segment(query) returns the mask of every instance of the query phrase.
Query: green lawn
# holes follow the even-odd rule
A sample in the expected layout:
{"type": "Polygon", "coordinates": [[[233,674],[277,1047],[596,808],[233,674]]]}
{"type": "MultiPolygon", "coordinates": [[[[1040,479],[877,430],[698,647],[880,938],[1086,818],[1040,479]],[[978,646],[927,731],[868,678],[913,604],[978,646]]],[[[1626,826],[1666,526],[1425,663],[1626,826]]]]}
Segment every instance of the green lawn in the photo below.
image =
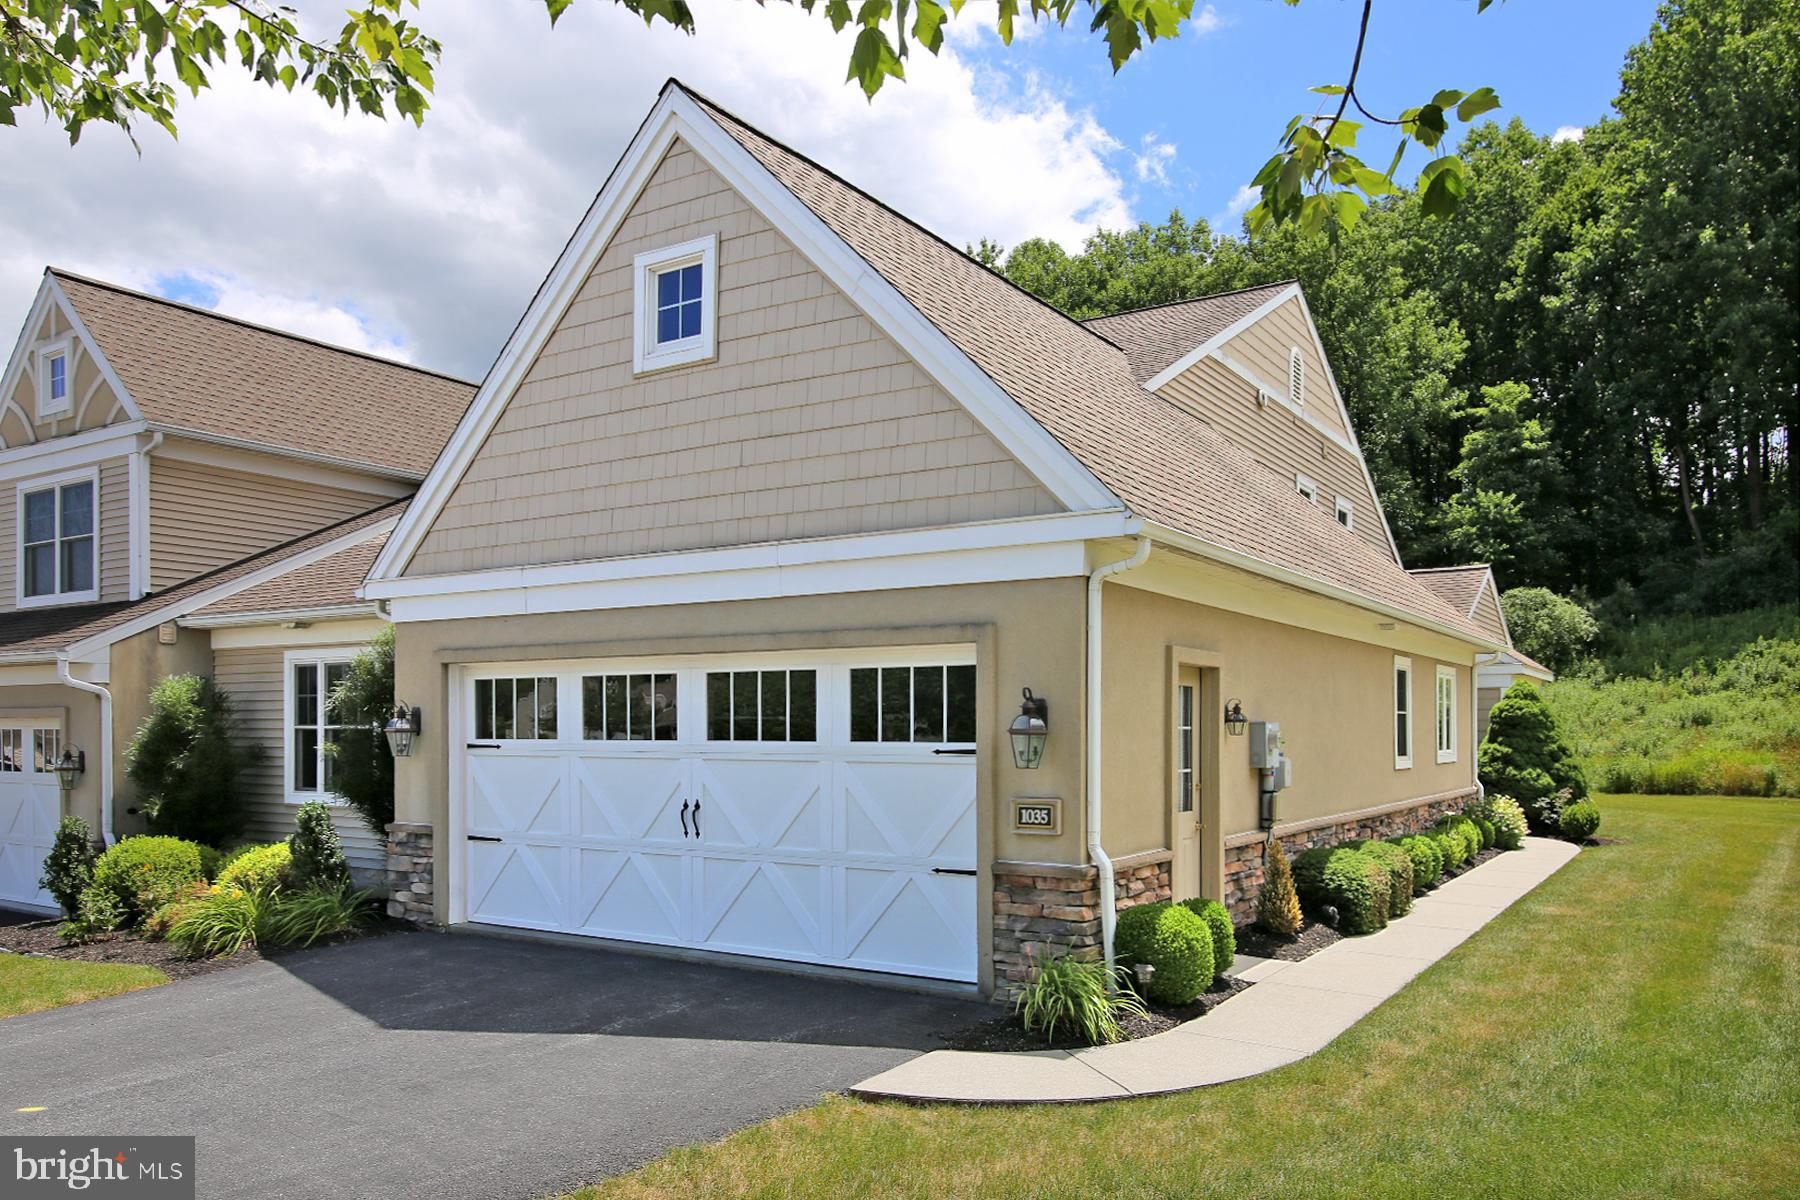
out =
{"type": "Polygon", "coordinates": [[[834,1099],[711,1144],[684,1149],[578,1195],[593,1198],[672,1196],[1171,1197],[1429,1198],[1762,1197],[1800,1194],[1800,1156],[1793,1153],[1800,1109],[1800,806],[1791,801],[1704,797],[1601,797],[1606,834],[1628,843],[1592,848],[1317,1056],[1264,1076],[1170,1098],[1027,1110],[905,1106],[834,1099]]]}
{"type": "Polygon", "coordinates": [[[0,953],[0,1019],[113,995],[166,983],[168,978],[161,971],[149,966],[95,963],[39,958],[0,953]]]}

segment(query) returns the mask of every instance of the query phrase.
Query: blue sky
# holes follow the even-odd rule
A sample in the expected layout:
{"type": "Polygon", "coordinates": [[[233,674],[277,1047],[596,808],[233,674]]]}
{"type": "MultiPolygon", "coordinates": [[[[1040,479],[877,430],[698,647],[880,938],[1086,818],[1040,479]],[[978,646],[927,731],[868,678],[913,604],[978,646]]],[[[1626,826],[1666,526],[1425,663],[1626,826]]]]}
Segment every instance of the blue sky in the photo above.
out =
{"type": "MultiPolygon", "coordinates": [[[[1139,218],[1157,219],[1175,206],[1192,218],[1224,213],[1236,193],[1270,154],[1287,118],[1325,99],[1307,93],[1313,85],[1342,82],[1348,70],[1362,8],[1355,0],[1305,0],[1293,7],[1276,0],[1217,0],[1198,23],[1202,31],[1150,46],[1114,77],[1098,37],[1064,29],[1002,47],[995,38],[964,54],[1000,73],[1036,72],[1072,104],[1090,108],[1103,126],[1130,150],[1142,153],[1146,138],[1176,147],[1165,184],[1139,177],[1134,207],[1139,218]]],[[[1374,112],[1386,116],[1427,99],[1440,88],[1494,87],[1504,103],[1496,119],[1520,118],[1539,133],[1589,125],[1609,114],[1624,54],[1649,31],[1657,5],[1651,0],[1505,0],[1478,14],[1473,0],[1379,0],[1373,10],[1358,94],[1374,112]]],[[[1369,160],[1385,165],[1395,143],[1392,133],[1369,126],[1362,133],[1369,160]]],[[[1427,156],[1414,146],[1402,171],[1417,171],[1427,156]]],[[[972,0],[962,19],[980,11],[980,0],[972,0]]]]}
{"type": "MultiPolygon", "coordinates": [[[[1237,228],[1233,199],[1270,153],[1287,118],[1316,101],[1309,86],[1342,80],[1354,42],[1359,0],[1204,0],[1184,37],[1152,46],[1114,77],[1099,39],[1079,29],[1041,29],[1003,49],[991,31],[994,0],[968,0],[940,57],[915,56],[907,82],[890,84],[870,105],[844,77],[851,39],[789,4],[692,0],[700,31],[693,37],[642,22],[609,0],[577,0],[552,31],[539,0],[470,0],[425,5],[418,16],[446,47],[426,125],[337,115],[309,96],[279,94],[229,70],[214,71],[215,88],[179,106],[180,141],[140,129],[141,155],[117,132],[94,127],[72,148],[58,127],[22,114],[18,128],[0,129],[0,176],[34,181],[31,188],[0,189],[0,323],[21,320],[48,263],[333,342],[479,378],[670,75],[678,77],[957,244],[1047,236],[1073,248],[1095,227],[1162,219],[1172,207],[1237,228]]],[[[1511,115],[1547,134],[1606,115],[1625,51],[1647,34],[1656,10],[1651,0],[1504,0],[1478,15],[1473,0],[1377,0],[1361,88],[1367,101],[1389,111],[1420,102],[1442,87],[1495,86],[1511,115]]],[[[335,29],[344,0],[293,0],[303,31],[335,29]]],[[[1394,142],[1371,129],[1369,158],[1385,163],[1394,142]]]]}

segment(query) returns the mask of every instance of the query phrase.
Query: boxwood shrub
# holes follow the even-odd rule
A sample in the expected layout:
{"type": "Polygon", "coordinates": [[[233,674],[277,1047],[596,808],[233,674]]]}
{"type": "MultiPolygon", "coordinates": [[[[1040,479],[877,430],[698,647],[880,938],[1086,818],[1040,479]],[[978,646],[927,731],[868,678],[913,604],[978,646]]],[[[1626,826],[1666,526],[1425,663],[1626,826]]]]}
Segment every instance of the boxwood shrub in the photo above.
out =
{"type": "Polygon", "coordinates": [[[288,842],[242,846],[230,855],[218,871],[215,881],[221,889],[261,892],[273,891],[286,883],[291,864],[291,851],[288,842]]]}
{"type": "Polygon", "coordinates": [[[1235,958],[1235,929],[1228,910],[1220,901],[1208,899],[1189,899],[1182,902],[1182,906],[1196,913],[1208,925],[1213,952],[1215,977],[1223,974],[1231,965],[1235,958]]]}
{"type": "Polygon", "coordinates": [[[1562,836],[1573,841],[1584,841],[1595,833],[1600,825],[1601,817],[1599,809],[1592,802],[1583,800],[1564,808],[1559,819],[1559,825],[1562,836]]]}
{"type": "Polygon", "coordinates": [[[1481,849],[1485,850],[1494,846],[1496,838],[1496,831],[1492,822],[1483,817],[1474,817],[1472,819],[1480,835],[1481,841],[1481,849]]]}
{"type": "Polygon", "coordinates": [[[1149,990],[1149,998],[1165,1005],[1185,1006],[1211,985],[1214,975],[1214,951],[1207,923],[1190,909],[1163,901],[1131,907],[1120,914],[1115,929],[1115,958],[1128,968],[1144,962],[1156,968],[1149,990]]]}
{"type": "Polygon", "coordinates": [[[1386,925],[1390,911],[1393,882],[1387,868],[1375,857],[1348,845],[1317,847],[1301,854],[1294,862],[1294,878],[1303,904],[1316,915],[1327,905],[1338,911],[1338,927],[1344,932],[1354,934],[1373,932],[1386,925]]]}
{"type": "Polygon", "coordinates": [[[1443,858],[1445,873],[1461,865],[1464,860],[1466,846],[1462,839],[1453,835],[1447,831],[1435,830],[1430,835],[1437,846],[1443,858]]]}
{"type": "Polygon", "coordinates": [[[201,849],[194,843],[170,836],[137,836],[123,839],[101,855],[94,864],[91,885],[113,895],[127,925],[135,926],[190,885],[203,879],[201,849]]]}
{"type": "Polygon", "coordinates": [[[1389,875],[1389,917],[1394,918],[1403,916],[1411,910],[1415,879],[1411,855],[1402,848],[1387,842],[1370,840],[1350,843],[1352,847],[1372,857],[1386,869],[1389,875]]]}
{"type": "Polygon", "coordinates": [[[1442,852],[1433,838],[1414,834],[1393,839],[1393,843],[1402,848],[1412,861],[1415,892],[1420,892],[1435,885],[1443,873],[1444,865],[1442,852]]]}

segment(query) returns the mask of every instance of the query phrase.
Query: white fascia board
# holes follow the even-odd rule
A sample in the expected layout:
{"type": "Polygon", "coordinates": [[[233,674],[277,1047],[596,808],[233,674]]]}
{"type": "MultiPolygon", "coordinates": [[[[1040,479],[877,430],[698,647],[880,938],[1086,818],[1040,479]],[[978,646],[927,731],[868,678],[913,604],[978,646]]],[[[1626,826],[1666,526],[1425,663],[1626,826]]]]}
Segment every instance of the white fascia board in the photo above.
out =
{"type": "Polygon", "coordinates": [[[1268,561],[1214,544],[1179,530],[1152,522],[1144,522],[1143,532],[1155,542],[1308,591],[1351,604],[1386,617],[1432,631],[1487,651],[1505,649],[1490,638],[1479,637],[1360,593],[1318,579],[1268,561]]]}
{"type": "Polygon", "coordinates": [[[372,463],[303,451],[266,442],[239,438],[163,423],[151,423],[149,427],[171,438],[157,453],[166,457],[309,482],[322,482],[330,486],[376,490],[396,498],[413,492],[419,474],[372,463]],[[291,461],[293,465],[285,470],[282,465],[234,463],[229,454],[234,450],[291,461]],[[370,489],[371,477],[389,482],[379,489],[370,489]],[[207,444],[183,446],[181,441],[207,444]],[[209,455],[208,446],[219,449],[209,455]]]}
{"type": "Polygon", "coordinates": [[[45,473],[93,465],[105,460],[128,456],[139,451],[148,426],[142,421],[130,421],[0,451],[0,480],[20,479],[45,473]]]}
{"type": "Polygon", "coordinates": [[[379,617],[379,606],[372,601],[341,605],[307,608],[273,609],[210,615],[197,613],[179,618],[177,623],[182,627],[214,629],[261,625],[271,625],[379,617]]]}
{"type": "Polygon", "coordinates": [[[215,650],[283,648],[288,649],[355,646],[359,648],[368,644],[389,623],[384,619],[366,614],[291,626],[278,624],[241,625],[213,628],[208,631],[211,648],[215,650]]]}
{"type": "Polygon", "coordinates": [[[1297,282],[1283,289],[1257,308],[1235,321],[1165,368],[1144,385],[1145,390],[1156,391],[1266,316],[1287,300],[1301,294],[1297,282]]]}
{"type": "Polygon", "coordinates": [[[164,605],[155,607],[119,625],[70,645],[64,653],[71,658],[82,658],[103,652],[111,645],[292,571],[314,563],[392,529],[396,518],[387,518],[325,542],[306,551],[289,556],[218,585],[164,605]]]}
{"type": "Polygon", "coordinates": [[[1079,512],[1120,508],[1123,503],[963,353],[676,85],[666,88],[568,243],[419,490],[418,497],[370,570],[371,582],[400,576],[498,419],[671,143],[679,136],[968,411],[1065,507],[1079,512]]]}

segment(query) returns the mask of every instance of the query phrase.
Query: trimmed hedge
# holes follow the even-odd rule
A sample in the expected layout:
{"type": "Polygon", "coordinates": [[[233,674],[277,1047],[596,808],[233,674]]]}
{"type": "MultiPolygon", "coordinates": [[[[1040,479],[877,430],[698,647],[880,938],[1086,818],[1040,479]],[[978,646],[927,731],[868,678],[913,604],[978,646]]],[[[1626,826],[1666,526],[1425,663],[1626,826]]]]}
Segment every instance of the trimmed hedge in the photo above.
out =
{"type": "Polygon", "coordinates": [[[91,886],[111,895],[128,925],[135,926],[193,883],[203,880],[201,849],[194,843],[170,836],[136,836],[123,839],[100,856],[94,864],[91,886]]]}
{"type": "Polygon", "coordinates": [[[1387,842],[1369,840],[1349,843],[1353,848],[1379,861],[1389,874],[1389,917],[1394,918],[1403,916],[1410,911],[1415,884],[1412,858],[1405,849],[1387,842]]]}
{"type": "Polygon", "coordinates": [[[1201,917],[1208,927],[1212,942],[1215,977],[1222,974],[1231,966],[1236,954],[1235,929],[1229,912],[1220,901],[1208,899],[1190,899],[1182,901],[1181,905],[1201,917]]]}
{"type": "Polygon", "coordinates": [[[1472,819],[1481,837],[1481,849],[1485,850],[1493,847],[1496,840],[1496,830],[1492,822],[1483,817],[1476,816],[1472,819]]]}
{"type": "Polygon", "coordinates": [[[1316,913],[1328,904],[1338,911],[1338,929],[1350,934],[1371,933],[1385,926],[1390,915],[1393,884],[1390,871],[1375,857],[1348,845],[1309,849],[1294,860],[1293,869],[1296,886],[1303,904],[1316,913]]]}
{"type": "Polygon", "coordinates": [[[1583,800],[1569,806],[1562,810],[1559,822],[1560,831],[1563,837],[1576,842],[1584,841],[1596,832],[1601,822],[1601,815],[1598,807],[1591,802],[1583,800]]]}
{"type": "Polygon", "coordinates": [[[1119,915],[1115,931],[1115,958],[1127,967],[1146,962],[1156,969],[1149,990],[1149,998],[1168,1006],[1188,1005],[1214,981],[1214,952],[1208,923],[1190,909],[1163,901],[1131,907],[1119,915]]]}
{"type": "Polygon", "coordinates": [[[1434,886],[1443,873],[1444,863],[1442,852],[1433,838],[1414,834],[1391,840],[1406,852],[1412,861],[1415,891],[1420,892],[1434,886]]]}
{"type": "Polygon", "coordinates": [[[240,848],[232,853],[218,872],[216,882],[220,889],[265,892],[281,887],[287,882],[291,866],[291,849],[286,841],[263,845],[252,845],[240,848]]]}
{"type": "Polygon", "coordinates": [[[1429,834],[1437,846],[1443,859],[1443,868],[1446,873],[1461,865],[1464,859],[1465,845],[1461,838],[1454,836],[1447,831],[1435,831],[1429,834]]]}

